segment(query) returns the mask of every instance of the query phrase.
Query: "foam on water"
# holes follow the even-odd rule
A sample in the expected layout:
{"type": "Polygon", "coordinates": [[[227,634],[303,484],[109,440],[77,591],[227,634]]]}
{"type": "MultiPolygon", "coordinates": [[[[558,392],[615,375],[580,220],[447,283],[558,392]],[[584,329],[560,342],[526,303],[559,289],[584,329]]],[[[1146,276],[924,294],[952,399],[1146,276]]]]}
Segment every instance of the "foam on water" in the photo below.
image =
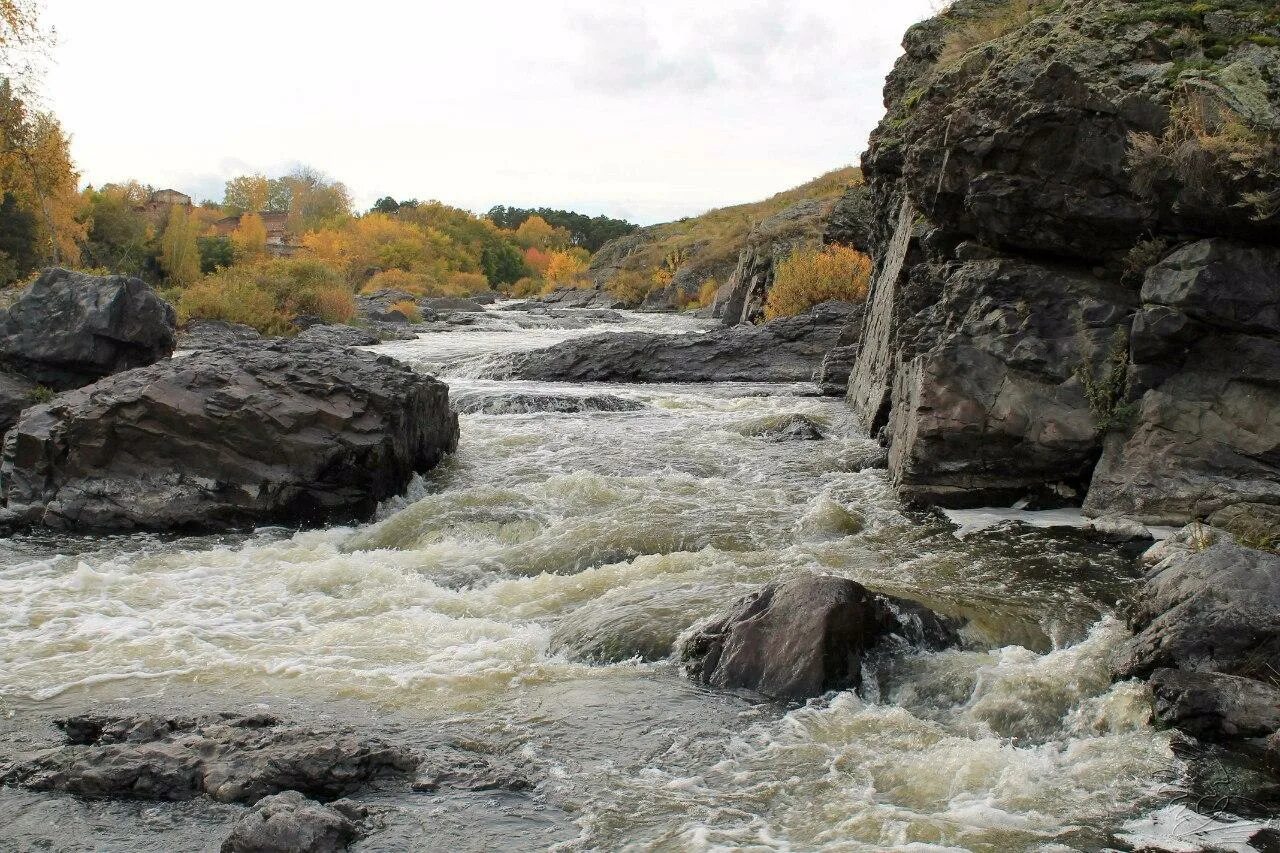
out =
{"type": "MultiPolygon", "coordinates": [[[[896,501],[884,471],[864,469],[879,449],[854,433],[843,401],[810,397],[811,386],[610,386],[594,390],[645,403],[634,412],[463,416],[460,452],[384,506],[372,524],[300,533],[271,529],[237,537],[76,539],[37,537],[6,542],[0,579],[0,699],[12,708],[70,707],[101,697],[180,695],[293,697],[322,705],[356,700],[411,727],[448,721],[500,741],[541,767],[539,797],[575,815],[580,836],[570,847],[600,849],[1046,850],[1089,844],[1160,802],[1178,772],[1166,738],[1149,728],[1147,692],[1139,684],[1110,684],[1105,660],[1125,631],[1108,613],[1128,581],[1122,558],[1067,531],[1008,529],[975,532],[961,541],[942,520],[912,516],[896,501]],[[682,678],[671,655],[680,634],[765,582],[805,571],[839,574],[971,619],[966,648],[882,661],[877,703],[846,693],[793,710],[700,691],[682,678]],[[757,436],[760,427],[795,415],[823,424],[825,441],[775,444],[757,436]]],[[[582,330],[503,331],[498,324],[386,345],[382,349],[451,377],[453,387],[487,392],[582,393],[582,386],[461,379],[456,368],[467,360],[570,336],[582,330]]],[[[671,318],[635,317],[608,329],[676,327],[671,318]]]]}

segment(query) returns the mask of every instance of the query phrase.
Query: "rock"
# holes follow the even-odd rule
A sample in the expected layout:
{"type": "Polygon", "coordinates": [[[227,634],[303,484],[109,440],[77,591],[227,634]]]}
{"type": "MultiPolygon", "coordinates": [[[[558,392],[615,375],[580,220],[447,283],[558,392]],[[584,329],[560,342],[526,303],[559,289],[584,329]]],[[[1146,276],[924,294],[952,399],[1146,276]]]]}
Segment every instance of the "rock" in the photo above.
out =
{"type": "Polygon", "coordinates": [[[230,323],[222,320],[192,319],[178,335],[178,350],[203,350],[214,349],[231,344],[262,340],[262,335],[255,329],[247,325],[230,323]]]}
{"type": "Polygon", "coordinates": [[[774,281],[776,263],[803,246],[817,244],[834,203],[815,199],[806,199],[787,208],[757,224],[747,236],[745,247],[739,253],[736,266],[729,278],[723,295],[718,295],[711,312],[727,326],[762,323],[764,316],[764,305],[774,281]]]}
{"type": "Polygon", "coordinates": [[[820,426],[809,418],[802,415],[794,414],[784,418],[780,422],[772,423],[755,433],[759,437],[769,441],[782,442],[822,440],[824,436],[820,426]]]}
{"type": "Polygon", "coordinates": [[[844,245],[865,253],[869,250],[871,242],[871,220],[873,214],[869,188],[862,182],[850,186],[840,198],[836,201],[828,215],[823,234],[823,243],[827,245],[844,245]]]}
{"type": "Polygon", "coordinates": [[[347,325],[335,325],[322,324],[309,326],[294,341],[330,347],[362,347],[375,345],[381,342],[380,338],[369,330],[347,325]]]}
{"type": "Polygon", "coordinates": [[[0,469],[5,505],[25,523],[80,530],[224,530],[271,523],[317,525],[370,517],[379,502],[401,492],[415,473],[427,471],[457,446],[457,419],[448,406],[448,387],[387,357],[297,342],[266,342],[204,352],[123,373],[26,410],[6,437],[0,469]]]}
{"type": "Polygon", "coordinates": [[[535,298],[534,302],[563,308],[586,309],[617,309],[629,307],[624,300],[619,299],[603,289],[593,288],[562,288],[535,298]]]}
{"type": "Polygon", "coordinates": [[[515,392],[495,394],[483,392],[471,392],[456,395],[453,402],[454,410],[461,414],[515,415],[546,412],[561,413],[606,412],[626,412],[642,410],[646,407],[640,402],[609,395],[551,395],[529,394],[515,392]]]}
{"type": "Polygon", "coordinates": [[[1091,484],[1085,508],[1089,514],[1124,514],[1151,524],[1183,524],[1241,502],[1280,505],[1280,420],[1275,416],[1280,409],[1280,248],[1259,247],[1226,240],[1202,240],[1176,250],[1149,270],[1142,291],[1143,309],[1134,321],[1128,382],[1134,423],[1126,433],[1109,436],[1091,484]]]}
{"type": "Polygon", "coordinates": [[[837,344],[824,355],[815,378],[823,395],[832,396],[845,396],[847,389],[849,376],[857,357],[858,348],[856,344],[842,345],[837,344]]]}
{"type": "Polygon", "coordinates": [[[545,349],[515,354],[504,364],[493,369],[493,378],[565,381],[662,382],[744,381],[749,382],[798,382],[811,380],[823,357],[859,309],[853,304],[823,303],[802,315],[778,319],[760,327],[744,326],[704,333],[661,335],[637,332],[599,334],[575,339],[545,349]]]}
{"type": "Polygon", "coordinates": [[[239,820],[221,847],[221,853],[334,853],[345,850],[358,836],[357,828],[348,818],[337,811],[305,797],[296,791],[288,791],[263,798],[254,805],[252,810],[239,820]]]}
{"type": "Polygon", "coordinates": [[[59,721],[69,737],[67,745],[14,760],[0,781],[36,790],[55,790],[92,798],[126,798],[164,800],[186,800],[204,794],[217,801],[250,803],[283,791],[300,792],[311,798],[333,799],[385,774],[413,772],[420,760],[412,751],[344,729],[289,726],[270,716],[226,714],[175,719],[153,715],[107,716],[88,714],[59,721]]]}
{"type": "Polygon", "coordinates": [[[485,312],[484,304],[477,299],[469,298],[445,297],[429,297],[421,300],[420,305],[433,312],[441,313],[452,312],[485,312]]]}
{"type": "Polygon", "coordinates": [[[1162,667],[1258,677],[1280,657],[1280,555],[1244,548],[1209,528],[1194,525],[1183,530],[1176,539],[1158,546],[1166,556],[1150,570],[1129,618],[1136,635],[1119,650],[1115,666],[1119,677],[1145,676],[1162,667]]]}
{"type": "Polygon", "coordinates": [[[1222,674],[1162,668],[1154,671],[1149,680],[1155,699],[1155,718],[1163,726],[1176,728],[1201,739],[1218,740],[1269,736],[1280,728],[1280,688],[1252,679],[1222,674]]]}
{"type": "Polygon", "coordinates": [[[899,326],[897,367],[891,399],[889,471],[907,501],[950,507],[1007,505],[1029,497],[1042,506],[1079,503],[1090,480],[1101,443],[1102,425],[1090,402],[1088,382],[1101,387],[1110,380],[1112,365],[1123,361],[1132,307],[1124,290],[1066,269],[1005,259],[947,264],[938,268],[940,293],[933,305],[899,326]]]}
{"type": "Polygon", "coordinates": [[[853,581],[834,577],[806,576],[770,586],[741,600],[729,614],[699,629],[686,643],[681,653],[690,678],[717,689],[747,689],[775,699],[801,699],[818,696],[830,690],[857,689],[862,685],[863,663],[870,655],[909,643],[938,649],[957,641],[954,625],[920,606],[903,600],[872,593],[853,581]]]}
{"type": "Polygon", "coordinates": [[[22,411],[37,402],[40,395],[37,384],[18,374],[0,371],[0,435],[4,434],[18,419],[22,411]]]}
{"type": "Polygon", "coordinates": [[[116,372],[154,363],[171,355],[176,343],[175,310],[140,279],[121,276],[97,276],[50,267],[19,295],[0,322],[0,359],[32,380],[56,390],[74,389],[116,372]]]}
{"type": "Polygon", "coordinates": [[[1242,503],[1230,506],[1217,511],[1207,519],[1212,527],[1223,530],[1231,534],[1240,544],[1261,550],[1280,551],[1280,506],[1268,504],[1242,503]]]}

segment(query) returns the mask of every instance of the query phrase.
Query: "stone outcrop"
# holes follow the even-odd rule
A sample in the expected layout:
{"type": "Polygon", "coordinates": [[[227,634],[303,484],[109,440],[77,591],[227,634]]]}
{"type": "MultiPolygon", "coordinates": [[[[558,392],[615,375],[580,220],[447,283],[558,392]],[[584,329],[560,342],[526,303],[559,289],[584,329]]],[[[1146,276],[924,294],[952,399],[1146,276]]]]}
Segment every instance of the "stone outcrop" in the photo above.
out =
{"type": "Polygon", "coordinates": [[[1169,27],[1169,8],[1090,0],[1031,6],[1025,14],[988,0],[961,0],[937,17],[911,28],[885,90],[887,113],[862,159],[872,216],[865,236],[876,263],[865,321],[847,391],[858,422],[891,445],[890,474],[907,497],[958,506],[1029,498],[1078,504],[1089,489],[1088,512],[1179,524],[1243,502],[1279,505],[1277,408],[1280,366],[1276,309],[1280,278],[1280,91],[1273,72],[1280,60],[1280,18],[1260,3],[1197,13],[1169,27]]]}
{"type": "Polygon", "coordinates": [[[267,796],[291,790],[322,801],[340,797],[385,774],[410,773],[416,769],[420,759],[410,750],[373,738],[362,737],[348,730],[287,725],[269,715],[218,715],[176,718],[145,714],[118,717],[88,714],[59,721],[67,736],[67,744],[13,761],[0,782],[40,790],[57,790],[92,798],[127,798],[161,800],[186,800],[203,794],[219,802],[254,803],[267,796]]]}
{"type": "Polygon", "coordinates": [[[872,593],[851,580],[827,576],[806,576],[771,585],[741,600],[729,614],[697,630],[683,646],[682,655],[689,678],[718,689],[746,689],[774,699],[801,699],[819,696],[828,691],[861,688],[864,664],[874,655],[909,645],[938,649],[958,641],[953,624],[915,603],[872,593]]]}
{"type": "Polygon", "coordinates": [[[460,414],[517,415],[536,413],[630,412],[646,408],[640,402],[610,395],[597,394],[579,395],[530,394],[515,392],[494,393],[479,391],[473,391],[455,395],[453,401],[453,409],[460,414]]]}
{"type": "Polygon", "coordinates": [[[56,390],[77,388],[114,373],[154,363],[172,354],[176,344],[175,310],[140,279],[121,276],[97,276],[50,267],[19,295],[0,320],[0,361],[32,381],[56,390]]]}
{"type": "Polygon", "coordinates": [[[0,371],[0,435],[6,432],[19,418],[23,410],[38,402],[39,391],[36,383],[19,374],[0,371]]]}
{"type": "Polygon", "coordinates": [[[780,318],[762,326],[743,326],[703,333],[656,335],[645,333],[608,333],[573,339],[545,349],[515,354],[491,371],[491,377],[560,381],[664,382],[754,381],[759,382],[798,382],[811,380],[829,349],[859,314],[860,306],[829,301],[795,317],[780,318]]]}
{"type": "Polygon", "coordinates": [[[266,341],[206,351],[119,374],[26,410],[6,437],[0,471],[8,521],[77,530],[184,529],[232,529],[270,523],[313,525],[369,517],[379,502],[402,491],[414,473],[429,470],[457,445],[457,419],[448,406],[448,387],[387,357],[307,343],[266,341]]]}
{"type": "Polygon", "coordinates": [[[1154,710],[1157,722],[1207,740],[1228,740],[1242,738],[1266,737],[1280,730],[1280,688],[1252,679],[1211,672],[1201,672],[1173,669],[1158,669],[1150,676],[1150,684],[1155,700],[1154,710]]]}

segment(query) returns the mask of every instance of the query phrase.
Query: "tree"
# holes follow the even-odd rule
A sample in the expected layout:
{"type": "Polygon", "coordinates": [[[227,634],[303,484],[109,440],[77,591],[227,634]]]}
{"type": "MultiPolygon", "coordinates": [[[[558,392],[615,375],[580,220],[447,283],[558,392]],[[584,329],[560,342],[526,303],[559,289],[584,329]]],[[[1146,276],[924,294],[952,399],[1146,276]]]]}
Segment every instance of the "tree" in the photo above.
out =
{"type": "Polygon", "coordinates": [[[229,237],[221,236],[202,236],[197,240],[199,251],[201,272],[207,275],[218,270],[232,265],[235,259],[232,243],[229,237]]]}
{"type": "Polygon", "coordinates": [[[83,205],[79,217],[88,230],[82,249],[83,261],[90,266],[102,267],[114,272],[139,275],[152,269],[155,261],[154,234],[149,222],[137,209],[150,195],[151,188],[134,181],[121,184],[106,184],[100,189],[87,188],[82,195],[83,205]]]}
{"type": "Polygon", "coordinates": [[[234,257],[237,262],[251,262],[266,256],[267,232],[262,217],[256,213],[245,213],[240,218],[238,225],[229,237],[234,257]]]}
{"type": "Polygon", "coordinates": [[[505,242],[498,241],[483,247],[481,254],[481,266],[486,277],[494,285],[514,283],[527,274],[523,256],[515,246],[505,242]]]}
{"type": "Polygon", "coordinates": [[[184,206],[174,205],[170,210],[167,225],[161,239],[160,263],[169,281],[175,285],[186,286],[194,283],[200,276],[200,254],[197,239],[197,224],[192,220],[184,206]]]}
{"type": "Polygon", "coordinates": [[[632,233],[639,227],[625,220],[615,219],[602,215],[591,217],[571,211],[559,210],[544,207],[533,209],[526,209],[496,205],[485,216],[500,228],[515,231],[531,216],[537,216],[554,227],[564,228],[569,232],[571,244],[595,252],[607,241],[632,233]]]}
{"type": "Polygon", "coordinates": [[[564,249],[570,244],[570,236],[566,229],[552,227],[544,218],[535,215],[530,217],[523,222],[516,231],[515,238],[520,245],[527,248],[552,249],[564,249]]]}
{"type": "Polygon", "coordinates": [[[36,217],[39,231],[37,254],[41,262],[76,264],[80,260],[79,244],[84,238],[87,229],[78,217],[81,200],[77,189],[78,177],[71,160],[68,140],[55,118],[47,113],[29,111],[7,79],[0,79],[0,187],[12,194],[18,207],[36,217]]]}
{"type": "Polygon", "coordinates": [[[236,177],[227,181],[225,185],[223,207],[227,215],[237,215],[245,213],[288,212],[290,202],[289,187],[280,179],[270,179],[260,173],[236,177]]]}
{"type": "Polygon", "coordinates": [[[35,268],[37,261],[37,243],[38,237],[36,217],[20,207],[13,193],[5,193],[0,201],[0,287],[27,276],[35,268]]]}
{"type": "Polygon", "coordinates": [[[336,227],[351,218],[352,202],[348,190],[341,182],[329,180],[323,173],[306,166],[300,166],[281,180],[288,189],[289,197],[289,228],[292,233],[299,234],[328,227],[336,227]]]}
{"type": "Polygon", "coordinates": [[[584,255],[586,251],[577,249],[550,251],[544,276],[548,281],[558,285],[567,285],[575,283],[587,269],[587,261],[584,255]]]}

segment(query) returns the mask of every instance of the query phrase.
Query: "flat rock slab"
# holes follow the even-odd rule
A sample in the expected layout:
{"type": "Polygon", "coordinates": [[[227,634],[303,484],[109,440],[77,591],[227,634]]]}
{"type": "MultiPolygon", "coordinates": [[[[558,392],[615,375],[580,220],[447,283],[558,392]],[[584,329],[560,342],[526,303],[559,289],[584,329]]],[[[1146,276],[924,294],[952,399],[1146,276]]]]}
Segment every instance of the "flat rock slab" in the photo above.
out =
{"type": "Polygon", "coordinates": [[[642,410],[646,407],[640,402],[610,395],[568,395],[472,392],[457,395],[453,404],[455,411],[464,414],[511,415],[543,413],[626,412],[642,410]]]}
{"type": "Polygon", "coordinates": [[[1163,725],[1173,727],[1201,738],[1215,740],[1269,736],[1280,729],[1280,688],[1256,680],[1227,675],[1171,669],[1159,669],[1152,674],[1149,681],[1155,698],[1155,718],[1163,725]]]}
{"type": "Polygon", "coordinates": [[[269,715],[221,715],[186,718],[170,718],[144,714],[122,717],[83,715],[59,722],[69,739],[67,745],[16,760],[2,771],[0,782],[38,790],[62,791],[88,797],[184,800],[204,794],[217,801],[251,803],[271,794],[292,790],[320,800],[338,797],[385,774],[414,772],[420,758],[411,750],[347,730],[290,726],[269,715]]]}

